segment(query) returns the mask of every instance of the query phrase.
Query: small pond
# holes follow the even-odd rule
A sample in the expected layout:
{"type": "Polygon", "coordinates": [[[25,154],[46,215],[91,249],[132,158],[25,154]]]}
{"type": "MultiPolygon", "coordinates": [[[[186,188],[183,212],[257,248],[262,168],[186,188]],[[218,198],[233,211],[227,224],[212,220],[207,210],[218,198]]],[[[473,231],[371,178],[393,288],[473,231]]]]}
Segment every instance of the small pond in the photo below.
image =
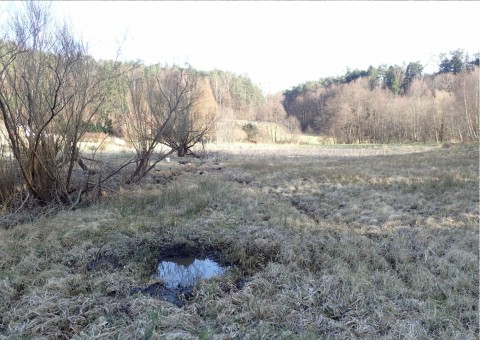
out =
{"type": "Polygon", "coordinates": [[[173,289],[179,287],[191,287],[195,285],[197,279],[208,279],[222,274],[228,269],[221,266],[216,262],[210,259],[198,259],[194,257],[172,257],[170,258],[165,258],[163,261],[159,262],[155,278],[163,280],[165,283],[165,287],[173,289]]]}

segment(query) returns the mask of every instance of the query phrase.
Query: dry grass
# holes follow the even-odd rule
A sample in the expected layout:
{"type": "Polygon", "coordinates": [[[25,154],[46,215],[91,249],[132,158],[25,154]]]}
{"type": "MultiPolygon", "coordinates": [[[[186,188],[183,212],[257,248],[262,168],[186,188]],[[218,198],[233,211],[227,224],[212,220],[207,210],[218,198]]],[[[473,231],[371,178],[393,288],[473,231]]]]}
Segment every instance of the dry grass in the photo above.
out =
{"type": "Polygon", "coordinates": [[[61,213],[0,232],[0,338],[155,338],[178,339],[282,338],[289,339],[345,338],[474,339],[478,337],[478,260],[478,201],[478,145],[456,145],[446,148],[433,145],[407,146],[320,147],[283,145],[279,147],[258,145],[210,147],[207,158],[190,160],[189,164],[179,164],[176,158],[159,166],[141,188],[127,188],[109,195],[104,202],[93,207],[61,213]],[[224,276],[197,284],[193,297],[183,309],[144,295],[129,295],[130,289],[154,282],[151,275],[159,256],[172,246],[194,253],[217,251],[221,262],[236,266],[224,276]],[[240,277],[246,281],[240,291],[235,284],[240,277]]]}
{"type": "Polygon", "coordinates": [[[13,161],[8,160],[1,157],[1,151],[0,153],[0,206],[6,206],[12,201],[16,191],[14,165],[13,161]]]}
{"type": "Polygon", "coordinates": [[[19,196],[23,182],[20,177],[18,166],[12,154],[11,153],[7,142],[3,140],[2,132],[0,128],[0,213],[5,208],[16,208],[16,201],[19,201],[19,196]]]}

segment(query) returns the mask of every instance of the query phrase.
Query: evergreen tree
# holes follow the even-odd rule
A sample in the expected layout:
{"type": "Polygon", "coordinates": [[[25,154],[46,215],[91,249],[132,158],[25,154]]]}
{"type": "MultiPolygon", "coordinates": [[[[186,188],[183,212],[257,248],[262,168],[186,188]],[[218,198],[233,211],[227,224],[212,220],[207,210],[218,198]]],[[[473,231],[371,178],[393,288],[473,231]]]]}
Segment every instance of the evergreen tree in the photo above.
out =
{"type": "Polygon", "coordinates": [[[456,74],[462,71],[464,67],[466,58],[467,59],[469,58],[465,56],[463,49],[459,49],[450,52],[450,58],[447,57],[446,54],[442,54],[441,57],[442,59],[440,64],[438,73],[451,73],[456,74]]]}
{"type": "Polygon", "coordinates": [[[394,66],[390,66],[387,71],[385,75],[385,86],[393,93],[397,95],[401,93],[402,89],[402,84],[404,77],[404,73],[405,75],[404,69],[400,66],[396,65],[394,66]]]}
{"type": "Polygon", "coordinates": [[[423,65],[418,61],[416,62],[410,62],[407,66],[405,73],[405,77],[402,84],[402,89],[404,93],[407,92],[411,84],[416,77],[420,77],[423,71],[423,65]]]}

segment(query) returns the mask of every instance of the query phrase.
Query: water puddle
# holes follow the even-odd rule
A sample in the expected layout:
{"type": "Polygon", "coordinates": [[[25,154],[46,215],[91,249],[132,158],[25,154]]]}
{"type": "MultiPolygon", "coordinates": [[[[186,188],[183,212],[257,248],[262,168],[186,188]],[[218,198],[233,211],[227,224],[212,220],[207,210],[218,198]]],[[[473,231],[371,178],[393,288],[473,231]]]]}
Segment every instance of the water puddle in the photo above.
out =
{"type": "Polygon", "coordinates": [[[207,258],[202,260],[194,257],[172,257],[170,258],[166,258],[158,264],[158,266],[155,278],[160,279],[165,283],[165,287],[172,289],[183,287],[193,287],[198,279],[208,279],[222,274],[228,269],[221,266],[216,262],[207,258]]]}
{"type": "MultiPolygon", "coordinates": [[[[155,298],[169,302],[179,307],[183,307],[188,300],[193,296],[194,287],[198,279],[208,279],[225,273],[231,267],[223,267],[213,260],[208,258],[200,259],[189,256],[178,257],[178,256],[164,258],[158,263],[156,272],[153,277],[159,281],[144,287],[135,287],[130,290],[131,295],[139,293],[147,294],[155,298]]],[[[237,281],[237,289],[241,289],[244,284],[243,278],[237,281]]]]}

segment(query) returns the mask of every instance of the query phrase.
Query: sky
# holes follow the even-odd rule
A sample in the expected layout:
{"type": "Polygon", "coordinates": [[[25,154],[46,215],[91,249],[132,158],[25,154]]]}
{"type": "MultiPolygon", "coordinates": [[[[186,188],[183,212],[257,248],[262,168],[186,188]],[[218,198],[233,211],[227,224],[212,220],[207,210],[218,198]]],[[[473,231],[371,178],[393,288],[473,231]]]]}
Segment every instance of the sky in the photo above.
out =
{"type": "MultiPolygon", "coordinates": [[[[425,73],[436,72],[440,54],[462,48],[471,55],[480,52],[480,38],[478,32],[478,17],[480,2],[420,1],[397,2],[349,1],[249,1],[245,2],[193,1],[151,2],[129,1],[58,1],[51,3],[55,18],[66,20],[88,45],[90,54],[99,59],[114,59],[120,47],[123,60],[140,60],[145,63],[180,64],[187,63],[197,69],[206,71],[216,69],[247,75],[267,93],[283,91],[306,81],[345,74],[348,69],[367,69],[369,65],[402,65],[417,60],[426,66],[425,73]]],[[[0,3],[0,20],[4,20],[20,3],[0,3]]]]}

